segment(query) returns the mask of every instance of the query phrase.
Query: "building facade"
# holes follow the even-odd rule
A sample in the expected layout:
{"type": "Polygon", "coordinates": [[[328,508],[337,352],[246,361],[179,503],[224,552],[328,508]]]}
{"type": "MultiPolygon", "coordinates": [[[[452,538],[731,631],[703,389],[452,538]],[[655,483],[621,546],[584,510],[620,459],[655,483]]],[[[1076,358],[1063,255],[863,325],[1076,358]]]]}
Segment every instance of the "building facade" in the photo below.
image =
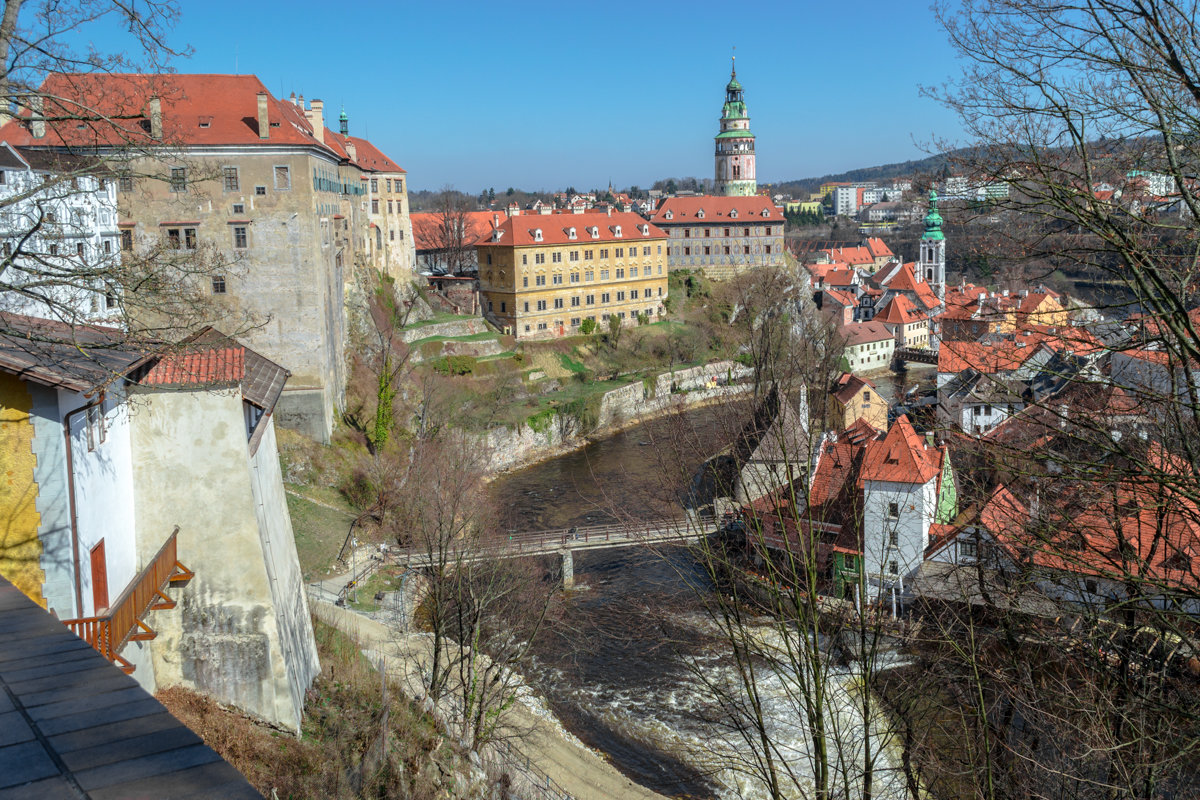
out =
{"type": "Polygon", "coordinates": [[[769,199],[761,196],[741,197],[697,196],[667,198],[651,216],[651,222],[669,236],[668,262],[671,269],[701,270],[711,278],[729,278],[755,266],[784,267],[784,218],[782,210],[769,199]]]}
{"type": "Polygon", "coordinates": [[[207,321],[229,330],[245,330],[248,343],[293,373],[276,415],[279,422],[324,442],[332,430],[335,409],[343,404],[346,375],[346,288],[356,266],[376,266],[400,278],[412,268],[411,233],[407,226],[406,182],[401,169],[363,140],[325,128],[323,103],[275,99],[253,75],[51,75],[40,90],[45,96],[66,98],[60,115],[48,104],[43,119],[21,118],[0,127],[0,138],[35,150],[94,154],[118,165],[117,194],[121,246],[126,252],[141,256],[166,247],[217,265],[195,290],[208,296],[207,321]],[[75,125],[79,104],[125,125],[75,125]],[[384,183],[379,213],[372,215],[371,178],[384,183]],[[392,208],[399,199],[401,212],[385,213],[390,179],[392,208]]]}
{"type": "Polygon", "coordinates": [[[607,213],[515,215],[503,218],[495,214],[490,234],[477,243],[480,290],[484,313],[518,338],[543,338],[578,334],[585,321],[604,326],[613,315],[624,324],[636,324],[641,316],[655,322],[663,313],[668,292],[666,234],[634,213],[611,212],[607,213]]]}
{"type": "Polygon", "coordinates": [[[757,194],[755,140],[749,126],[749,118],[744,100],[743,89],[736,77],[736,69],[731,69],[731,78],[726,87],[726,97],[720,121],[720,132],[715,138],[715,194],[727,196],[752,196],[757,194]]]}
{"type": "Polygon", "coordinates": [[[46,318],[68,317],[76,322],[119,322],[118,296],[120,289],[107,279],[118,271],[121,258],[115,182],[93,161],[33,150],[23,152],[0,141],[0,244],[4,264],[0,310],[46,318]]]}

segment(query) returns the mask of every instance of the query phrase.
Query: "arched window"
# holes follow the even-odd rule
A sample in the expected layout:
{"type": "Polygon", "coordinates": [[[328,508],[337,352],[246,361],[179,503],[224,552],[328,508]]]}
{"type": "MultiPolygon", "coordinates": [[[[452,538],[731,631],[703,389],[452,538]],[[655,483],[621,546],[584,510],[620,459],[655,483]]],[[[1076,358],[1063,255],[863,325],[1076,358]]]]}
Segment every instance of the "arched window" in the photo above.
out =
{"type": "Polygon", "coordinates": [[[543,230],[539,228],[534,230],[534,240],[538,242],[543,241],[543,230]]]}

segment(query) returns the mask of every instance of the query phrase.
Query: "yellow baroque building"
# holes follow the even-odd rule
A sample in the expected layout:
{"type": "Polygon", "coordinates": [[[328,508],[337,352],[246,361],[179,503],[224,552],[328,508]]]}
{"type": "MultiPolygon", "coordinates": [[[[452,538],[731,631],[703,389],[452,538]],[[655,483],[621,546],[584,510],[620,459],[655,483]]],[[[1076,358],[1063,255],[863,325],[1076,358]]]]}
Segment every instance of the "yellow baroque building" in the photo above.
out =
{"type": "Polygon", "coordinates": [[[651,321],[661,318],[668,293],[666,233],[636,214],[613,212],[494,216],[491,231],[477,244],[480,290],[486,313],[517,338],[545,338],[577,334],[586,319],[605,326],[613,314],[625,324],[634,324],[642,315],[651,321]]]}

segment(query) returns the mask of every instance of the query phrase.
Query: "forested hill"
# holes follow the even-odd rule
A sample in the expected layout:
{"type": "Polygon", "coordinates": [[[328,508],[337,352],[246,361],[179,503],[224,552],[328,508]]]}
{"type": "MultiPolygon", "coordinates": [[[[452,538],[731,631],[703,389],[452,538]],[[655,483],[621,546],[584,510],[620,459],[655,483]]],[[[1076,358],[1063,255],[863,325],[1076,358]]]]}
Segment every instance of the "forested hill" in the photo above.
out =
{"type": "Polygon", "coordinates": [[[778,192],[796,194],[802,192],[814,190],[822,184],[828,182],[850,182],[887,181],[898,177],[920,178],[924,177],[936,179],[942,177],[951,169],[950,163],[957,152],[951,152],[920,159],[862,168],[839,173],[782,182],[772,185],[772,189],[778,192]]]}

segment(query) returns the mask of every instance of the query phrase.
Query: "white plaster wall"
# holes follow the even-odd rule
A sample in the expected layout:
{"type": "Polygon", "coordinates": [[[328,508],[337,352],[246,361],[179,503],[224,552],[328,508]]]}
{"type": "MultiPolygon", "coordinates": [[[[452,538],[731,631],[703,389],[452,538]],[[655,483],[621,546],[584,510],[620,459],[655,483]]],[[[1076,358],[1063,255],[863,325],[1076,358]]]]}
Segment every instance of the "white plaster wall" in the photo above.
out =
{"type": "Polygon", "coordinates": [[[154,625],[159,634],[150,647],[158,686],[183,685],[288,729],[299,730],[301,708],[296,707],[261,537],[240,390],[156,391],[142,388],[135,391],[131,441],[134,454],[135,517],[140,550],[144,555],[160,541],[160,533],[179,525],[178,557],[196,575],[186,586],[172,591],[180,605],[174,610],[155,613],[154,625]]]}
{"type": "Polygon", "coordinates": [[[305,693],[320,670],[318,657],[304,583],[298,559],[282,478],[273,419],[269,415],[260,422],[265,428],[256,452],[250,462],[260,539],[276,613],[276,619],[293,706],[302,713],[305,693]]]}
{"type": "Polygon", "coordinates": [[[889,573],[891,559],[898,562],[898,576],[906,576],[919,567],[928,544],[928,531],[936,510],[936,493],[937,477],[925,484],[914,484],[874,481],[867,481],[865,485],[863,531],[864,565],[866,573],[876,585],[887,586],[894,578],[889,573]],[[899,507],[898,519],[888,519],[889,503],[896,503],[899,507]],[[890,546],[890,535],[894,530],[898,535],[897,546],[890,546]]]}
{"type": "MultiPolygon", "coordinates": [[[[141,566],[133,523],[134,515],[133,476],[129,408],[120,395],[110,394],[104,401],[105,442],[96,442],[94,450],[88,451],[87,412],[80,410],[70,418],[71,451],[78,538],[78,553],[83,606],[81,616],[93,616],[96,611],[93,600],[89,551],[104,539],[109,602],[114,602],[137,574],[141,566]]],[[[60,409],[79,408],[88,401],[79,394],[60,392],[60,409]]],[[[159,537],[159,545],[166,537],[169,529],[159,537]]]]}

